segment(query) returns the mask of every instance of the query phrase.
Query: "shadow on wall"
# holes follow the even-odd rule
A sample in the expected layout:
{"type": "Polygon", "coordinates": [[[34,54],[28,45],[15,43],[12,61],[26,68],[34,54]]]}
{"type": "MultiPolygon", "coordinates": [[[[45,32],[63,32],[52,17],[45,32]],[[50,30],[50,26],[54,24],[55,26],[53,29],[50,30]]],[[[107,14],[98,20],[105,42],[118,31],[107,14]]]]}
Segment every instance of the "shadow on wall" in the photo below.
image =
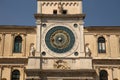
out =
{"type": "Polygon", "coordinates": [[[8,80],[6,78],[2,78],[1,80],[8,80]]]}

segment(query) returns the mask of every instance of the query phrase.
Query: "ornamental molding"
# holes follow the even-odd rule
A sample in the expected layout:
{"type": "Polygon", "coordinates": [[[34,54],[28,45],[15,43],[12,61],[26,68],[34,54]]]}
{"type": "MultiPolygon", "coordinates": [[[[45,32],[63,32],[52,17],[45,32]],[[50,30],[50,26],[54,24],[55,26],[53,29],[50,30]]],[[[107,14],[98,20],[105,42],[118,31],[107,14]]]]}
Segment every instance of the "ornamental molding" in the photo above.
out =
{"type": "Polygon", "coordinates": [[[54,18],[63,18],[61,19],[66,18],[71,18],[75,19],[75,18],[79,20],[80,19],[84,19],[85,18],[85,14],[69,14],[65,15],[59,14],[55,15],[51,14],[34,14],[34,17],[38,20],[44,18],[48,18],[46,19],[51,18],[49,19],[54,18]]]}
{"type": "MultiPolygon", "coordinates": [[[[36,0],[39,1],[51,1],[49,0],[36,0]]],[[[60,0],[63,1],[74,1],[72,0],[60,0]]],[[[51,0],[54,1],[61,1],[59,0],[51,0]]],[[[73,0],[76,1],[83,1],[81,0],[73,0]]]]}
{"type": "Polygon", "coordinates": [[[78,6],[80,4],[77,2],[44,2],[43,1],[42,6],[57,6],[61,3],[62,6],[78,6]]]}

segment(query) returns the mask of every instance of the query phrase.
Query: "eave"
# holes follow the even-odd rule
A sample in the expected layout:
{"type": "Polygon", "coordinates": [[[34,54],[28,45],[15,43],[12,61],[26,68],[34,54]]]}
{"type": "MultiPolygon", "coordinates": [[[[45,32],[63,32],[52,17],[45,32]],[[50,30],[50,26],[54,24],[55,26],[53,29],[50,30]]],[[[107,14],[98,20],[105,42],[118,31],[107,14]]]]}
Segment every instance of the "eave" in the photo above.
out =
{"type": "Polygon", "coordinates": [[[16,25],[0,25],[0,29],[1,28],[7,29],[10,28],[13,29],[11,28],[16,29],[27,29],[36,28],[36,26],[28,26],[16,25]]]}
{"type": "Polygon", "coordinates": [[[120,30],[120,26],[86,26],[88,27],[84,27],[84,29],[93,31],[96,30],[100,30],[98,31],[103,30],[120,30]]]}

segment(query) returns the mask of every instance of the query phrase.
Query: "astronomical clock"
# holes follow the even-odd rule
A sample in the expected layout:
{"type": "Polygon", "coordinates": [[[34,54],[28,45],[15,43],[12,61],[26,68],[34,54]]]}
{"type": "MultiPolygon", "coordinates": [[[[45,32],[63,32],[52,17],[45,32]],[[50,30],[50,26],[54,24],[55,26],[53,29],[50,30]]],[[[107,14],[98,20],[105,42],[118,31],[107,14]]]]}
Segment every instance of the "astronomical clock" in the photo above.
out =
{"type": "Polygon", "coordinates": [[[43,32],[42,43],[42,53],[43,57],[70,57],[71,55],[74,56],[78,56],[79,54],[79,49],[78,49],[80,44],[79,43],[78,37],[79,38],[75,30],[77,30],[77,25],[76,27],[69,25],[68,25],[57,23],[58,24],[51,25],[45,28],[43,32]]]}

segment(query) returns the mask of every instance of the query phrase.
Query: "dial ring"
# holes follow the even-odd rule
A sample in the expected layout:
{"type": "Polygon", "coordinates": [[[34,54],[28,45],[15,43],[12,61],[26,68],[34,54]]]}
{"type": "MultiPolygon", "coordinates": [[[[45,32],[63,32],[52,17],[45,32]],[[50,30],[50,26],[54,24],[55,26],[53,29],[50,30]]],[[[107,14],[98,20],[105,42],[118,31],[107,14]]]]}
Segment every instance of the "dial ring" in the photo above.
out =
{"type": "Polygon", "coordinates": [[[45,37],[45,42],[48,48],[53,51],[57,53],[64,53],[70,50],[73,46],[75,42],[75,37],[73,33],[70,29],[63,26],[56,26],[52,28],[47,32],[47,33],[45,37]]]}

